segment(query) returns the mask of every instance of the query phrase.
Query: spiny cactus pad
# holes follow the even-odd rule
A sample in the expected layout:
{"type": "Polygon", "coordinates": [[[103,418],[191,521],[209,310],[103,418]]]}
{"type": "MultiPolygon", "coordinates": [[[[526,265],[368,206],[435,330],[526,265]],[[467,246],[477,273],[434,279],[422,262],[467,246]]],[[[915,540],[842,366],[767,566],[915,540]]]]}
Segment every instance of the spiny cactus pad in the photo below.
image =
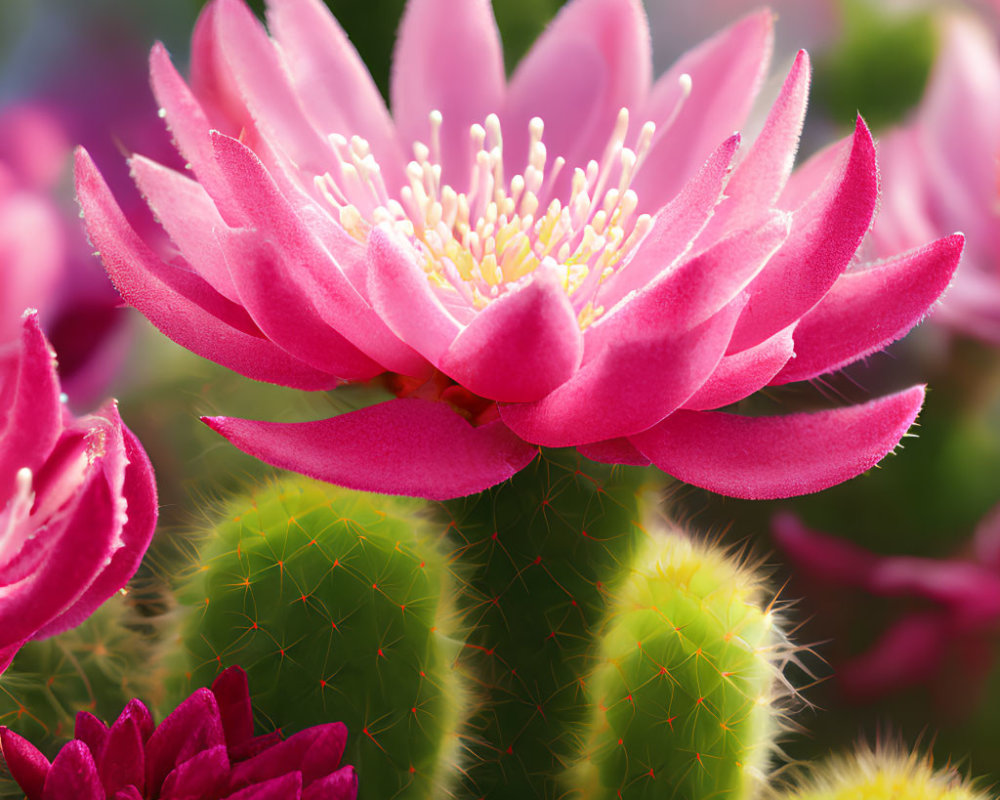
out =
{"type": "Polygon", "coordinates": [[[467,637],[460,664],[476,682],[479,707],[465,728],[464,743],[469,753],[460,798],[500,800],[565,797],[561,779],[566,765],[581,753],[582,729],[588,715],[582,680],[588,669],[608,599],[626,574],[626,567],[645,535],[639,524],[642,492],[650,478],[648,471],[610,467],[583,459],[571,451],[548,451],[507,483],[476,496],[447,503],[442,508],[455,551],[453,560],[466,566],[459,601],[467,637]]]}
{"type": "Polygon", "coordinates": [[[298,478],[287,478],[234,502],[207,544],[185,594],[192,607],[183,640],[189,662],[187,678],[173,693],[176,698],[210,682],[221,669],[237,663],[248,672],[259,728],[282,728],[289,733],[334,719],[345,721],[351,736],[346,757],[363,777],[359,798],[437,798],[445,795],[453,763],[454,733],[464,701],[458,676],[451,668],[458,648],[449,628],[449,569],[421,502],[363,495],[298,478]]]}
{"type": "Polygon", "coordinates": [[[789,694],[781,674],[790,649],[778,626],[758,577],[717,549],[691,542],[680,533],[652,531],[615,595],[602,631],[598,661],[586,682],[592,713],[586,756],[572,775],[582,798],[730,798],[738,800],[755,796],[773,747],[777,698],[789,694]]]}
{"type": "Polygon", "coordinates": [[[862,748],[850,756],[833,758],[812,768],[795,789],[770,795],[770,800],[995,800],[995,794],[978,791],[954,769],[935,770],[930,758],[887,749],[875,750],[862,748]]]}

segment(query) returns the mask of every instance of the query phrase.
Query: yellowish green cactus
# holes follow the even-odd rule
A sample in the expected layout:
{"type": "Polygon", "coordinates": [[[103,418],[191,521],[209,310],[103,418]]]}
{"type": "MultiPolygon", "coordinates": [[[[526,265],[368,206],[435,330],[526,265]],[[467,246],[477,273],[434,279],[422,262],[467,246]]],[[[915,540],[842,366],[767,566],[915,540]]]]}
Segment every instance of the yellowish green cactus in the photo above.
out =
{"type": "Polygon", "coordinates": [[[769,800],[995,800],[995,794],[977,789],[954,768],[935,770],[931,759],[914,754],[905,754],[900,750],[862,748],[852,755],[835,757],[806,771],[796,787],[784,792],[773,792],[769,800]]]}

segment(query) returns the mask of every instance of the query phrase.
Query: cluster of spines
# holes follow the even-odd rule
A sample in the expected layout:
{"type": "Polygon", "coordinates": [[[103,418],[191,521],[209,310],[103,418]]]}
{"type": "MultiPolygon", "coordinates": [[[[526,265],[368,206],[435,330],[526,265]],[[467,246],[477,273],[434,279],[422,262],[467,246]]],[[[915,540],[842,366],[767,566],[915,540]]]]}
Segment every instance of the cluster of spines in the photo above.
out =
{"type": "Polygon", "coordinates": [[[417,502],[362,495],[291,477],[234,502],[204,548],[183,593],[191,610],[181,635],[188,665],[173,683],[169,706],[197,686],[208,685],[221,669],[237,663],[248,672],[259,728],[290,732],[334,719],[345,722],[352,734],[345,759],[366,776],[361,785],[360,798],[434,798],[445,795],[455,766],[456,726],[465,703],[463,688],[453,666],[458,647],[450,606],[449,571],[436,532],[417,502]]]}

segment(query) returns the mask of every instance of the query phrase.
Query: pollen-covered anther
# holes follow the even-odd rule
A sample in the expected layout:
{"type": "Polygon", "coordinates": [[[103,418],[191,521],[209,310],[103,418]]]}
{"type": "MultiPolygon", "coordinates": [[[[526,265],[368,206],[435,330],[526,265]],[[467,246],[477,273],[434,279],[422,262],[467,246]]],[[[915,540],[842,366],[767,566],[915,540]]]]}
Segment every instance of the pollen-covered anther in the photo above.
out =
{"type": "Polygon", "coordinates": [[[363,242],[373,226],[387,226],[412,244],[433,286],[456,292],[478,309],[544,264],[558,272],[584,329],[604,311],[593,302],[598,287],[649,230],[650,215],[637,213],[639,199],[630,185],[652,143],[656,127],[649,121],[641,127],[634,149],[625,145],[630,113],[622,108],[600,161],[573,168],[568,197],[553,196],[556,182],[566,165],[562,156],[550,161],[543,139],[544,123],[538,116],[530,120],[527,162],[523,171],[505,180],[501,122],[495,113],[469,128],[472,151],[468,191],[461,192],[442,181],[440,131],[443,119],[439,110],[430,112],[430,145],[416,141],[398,200],[389,196],[379,167],[365,139],[332,135],[328,139],[339,164],[335,170],[314,179],[319,192],[336,209],[338,221],[350,235],[363,242]]]}

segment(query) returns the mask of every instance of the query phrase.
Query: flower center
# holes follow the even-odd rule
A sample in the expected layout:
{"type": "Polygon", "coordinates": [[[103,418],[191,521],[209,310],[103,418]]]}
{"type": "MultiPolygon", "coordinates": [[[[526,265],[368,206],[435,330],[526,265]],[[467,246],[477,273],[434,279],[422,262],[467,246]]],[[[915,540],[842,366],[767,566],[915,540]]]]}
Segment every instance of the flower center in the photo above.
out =
{"type": "Polygon", "coordinates": [[[365,241],[373,225],[389,225],[413,245],[431,283],[440,290],[457,293],[472,308],[480,309],[542,265],[556,270],[584,328],[604,311],[594,304],[597,288],[648,231],[651,223],[649,214],[637,214],[638,198],[630,186],[651,143],[656,128],[652,122],[643,124],[634,148],[625,145],[629,124],[629,111],[622,108],[601,160],[574,168],[567,200],[552,197],[555,181],[567,165],[561,156],[550,163],[543,140],[544,122],[535,116],[529,123],[529,148],[526,168],[507,181],[504,175],[502,131],[498,115],[490,114],[483,125],[472,125],[469,132],[473,152],[468,192],[460,192],[441,181],[440,111],[431,111],[431,145],[417,142],[413,145],[414,158],[406,167],[406,182],[396,199],[389,196],[378,164],[364,138],[333,135],[328,139],[339,162],[335,170],[315,179],[317,188],[338,213],[341,226],[356,239],[365,241]]]}

